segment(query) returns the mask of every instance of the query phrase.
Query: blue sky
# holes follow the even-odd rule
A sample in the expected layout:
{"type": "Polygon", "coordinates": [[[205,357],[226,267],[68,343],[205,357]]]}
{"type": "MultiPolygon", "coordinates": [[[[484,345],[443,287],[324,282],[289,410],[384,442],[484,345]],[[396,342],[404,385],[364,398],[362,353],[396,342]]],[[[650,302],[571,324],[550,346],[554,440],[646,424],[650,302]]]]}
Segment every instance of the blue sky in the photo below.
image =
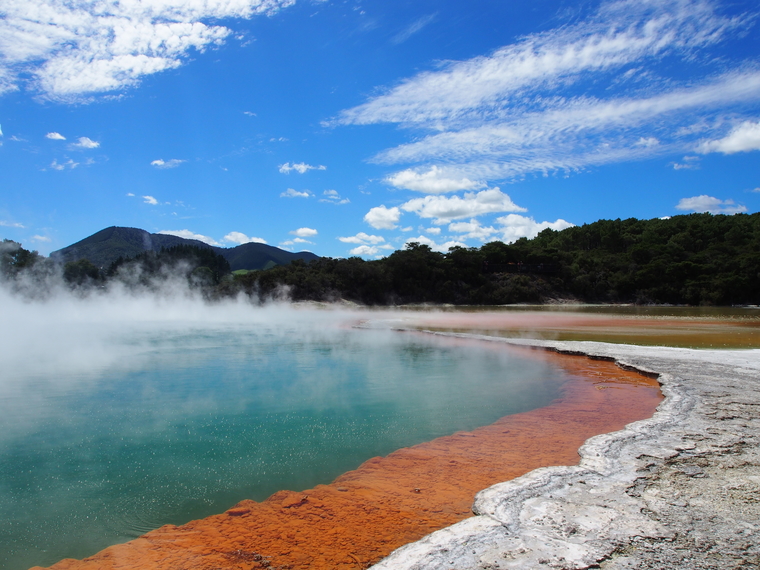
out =
{"type": "Polygon", "coordinates": [[[653,218],[692,212],[753,213],[760,209],[760,13],[756,2],[683,0],[589,2],[533,1],[255,0],[36,0],[0,0],[0,235],[46,254],[114,224],[183,235],[228,247],[250,240],[334,257],[386,255],[414,240],[440,250],[532,236],[545,227],[559,229],[607,218],[653,218]]]}

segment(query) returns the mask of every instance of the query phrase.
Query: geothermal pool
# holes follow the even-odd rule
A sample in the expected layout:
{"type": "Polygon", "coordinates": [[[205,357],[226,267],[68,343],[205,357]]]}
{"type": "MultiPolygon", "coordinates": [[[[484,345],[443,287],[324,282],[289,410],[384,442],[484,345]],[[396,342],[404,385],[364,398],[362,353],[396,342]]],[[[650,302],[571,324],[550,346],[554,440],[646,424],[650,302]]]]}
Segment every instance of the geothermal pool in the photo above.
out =
{"type": "Polygon", "coordinates": [[[162,321],[142,320],[115,323],[105,315],[102,320],[53,319],[36,347],[5,366],[0,394],[0,568],[13,570],[54,563],[64,557],[83,558],[113,543],[124,542],[167,523],[178,524],[223,511],[241,499],[261,500],[280,489],[300,490],[329,482],[367,459],[454,432],[488,424],[503,416],[540,407],[557,397],[566,373],[546,360],[479,343],[379,330],[355,330],[344,320],[291,311],[285,319],[224,318],[225,312],[218,309],[214,320],[173,316],[162,321]]]}

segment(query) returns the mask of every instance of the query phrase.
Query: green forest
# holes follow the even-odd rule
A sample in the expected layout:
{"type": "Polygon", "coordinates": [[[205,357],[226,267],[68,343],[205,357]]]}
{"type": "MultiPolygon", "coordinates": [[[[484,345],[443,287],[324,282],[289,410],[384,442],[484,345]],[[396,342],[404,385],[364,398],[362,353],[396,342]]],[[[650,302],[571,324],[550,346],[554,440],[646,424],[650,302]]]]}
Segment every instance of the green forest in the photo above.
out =
{"type": "MultiPolygon", "coordinates": [[[[511,244],[492,242],[477,248],[452,248],[444,254],[415,242],[379,260],[321,258],[308,262],[300,260],[268,269],[230,274],[225,260],[211,251],[186,246],[119,260],[104,270],[84,260],[66,263],[62,270],[65,282],[72,287],[101,286],[137,273],[144,284],[152,277],[182,267],[182,275],[209,298],[221,298],[246,294],[260,301],[285,297],[295,301],[327,301],[346,300],[367,305],[392,305],[421,303],[483,305],[551,302],[561,300],[601,303],[717,305],[760,304],[760,214],[715,215],[703,213],[648,220],[629,219],[604,220],[559,231],[546,229],[533,239],[522,238],[511,244]]],[[[6,242],[2,255],[2,274],[11,280],[32,267],[46,263],[46,259],[6,242]]]]}

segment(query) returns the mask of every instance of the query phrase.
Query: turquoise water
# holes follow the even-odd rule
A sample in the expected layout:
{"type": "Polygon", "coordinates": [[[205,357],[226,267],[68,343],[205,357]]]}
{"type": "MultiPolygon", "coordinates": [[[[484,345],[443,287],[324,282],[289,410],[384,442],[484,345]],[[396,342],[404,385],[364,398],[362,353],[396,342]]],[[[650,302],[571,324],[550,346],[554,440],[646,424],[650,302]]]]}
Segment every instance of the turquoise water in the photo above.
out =
{"type": "Polygon", "coordinates": [[[210,327],[178,326],[111,331],[107,342],[92,342],[72,359],[79,366],[62,366],[53,371],[31,363],[27,372],[5,372],[0,396],[0,568],[13,570],[54,563],[64,557],[82,558],[116,542],[123,542],[168,522],[178,524],[225,510],[243,498],[261,500],[280,489],[298,490],[329,482],[367,459],[446,434],[491,423],[502,416],[543,406],[557,396],[564,372],[544,361],[483,343],[469,343],[406,333],[311,326],[306,332],[295,325],[277,327],[237,324],[210,327]]]}

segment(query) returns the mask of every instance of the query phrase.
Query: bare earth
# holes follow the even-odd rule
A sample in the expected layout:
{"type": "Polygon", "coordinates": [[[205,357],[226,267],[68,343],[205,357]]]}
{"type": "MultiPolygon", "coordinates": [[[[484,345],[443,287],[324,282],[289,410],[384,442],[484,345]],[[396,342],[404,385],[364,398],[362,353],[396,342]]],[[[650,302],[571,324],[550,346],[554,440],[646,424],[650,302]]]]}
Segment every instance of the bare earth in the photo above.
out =
{"type": "Polygon", "coordinates": [[[505,569],[509,568],[696,569],[760,568],[760,350],[726,351],[632,346],[601,343],[510,339],[461,334],[466,337],[586,354],[615,360],[620,364],[659,375],[665,399],[651,419],[638,421],[617,432],[591,437],[580,450],[581,461],[577,466],[541,468],[509,482],[494,485],[478,494],[472,510],[477,515],[401,548],[372,568],[378,569],[505,569]]]}

